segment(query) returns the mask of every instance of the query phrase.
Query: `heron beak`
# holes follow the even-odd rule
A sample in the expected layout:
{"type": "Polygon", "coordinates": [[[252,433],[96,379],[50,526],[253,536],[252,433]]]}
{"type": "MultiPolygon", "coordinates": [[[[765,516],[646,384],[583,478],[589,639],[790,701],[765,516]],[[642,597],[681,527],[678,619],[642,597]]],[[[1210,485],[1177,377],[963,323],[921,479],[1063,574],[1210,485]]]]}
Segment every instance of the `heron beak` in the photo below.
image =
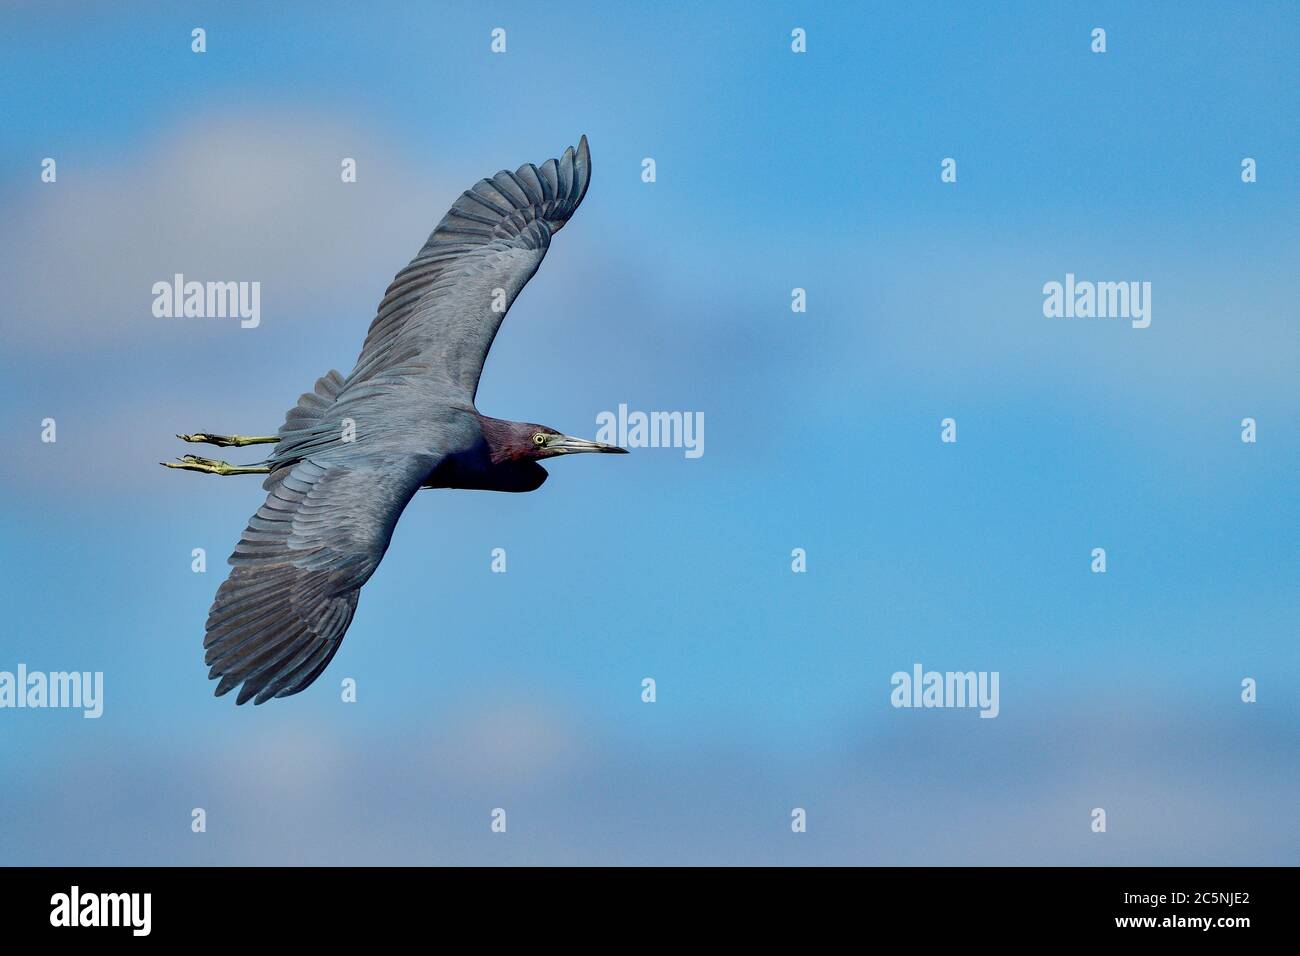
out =
{"type": "Polygon", "coordinates": [[[593,453],[607,453],[626,454],[628,450],[616,445],[611,445],[569,436],[560,436],[548,442],[547,449],[558,454],[593,453]]]}

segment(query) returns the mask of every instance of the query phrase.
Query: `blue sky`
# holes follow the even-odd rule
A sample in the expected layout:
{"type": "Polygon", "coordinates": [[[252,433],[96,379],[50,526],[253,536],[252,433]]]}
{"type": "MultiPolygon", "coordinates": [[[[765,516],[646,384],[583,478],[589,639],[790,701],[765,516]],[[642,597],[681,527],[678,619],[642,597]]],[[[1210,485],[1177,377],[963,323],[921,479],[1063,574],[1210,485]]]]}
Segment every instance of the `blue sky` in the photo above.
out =
{"type": "Polygon", "coordinates": [[[5,436],[2,669],[103,670],[105,715],[0,710],[0,861],[20,863],[1297,863],[1297,677],[1297,252],[1296,9],[1292,3],[1141,5],[705,5],[448,5],[137,5],[129,19],[90,5],[7,7],[0,14],[0,256],[6,263],[0,426],[5,436]],[[256,481],[167,473],[155,463],[185,451],[174,431],[270,431],[321,372],[350,369],[379,296],[463,188],[502,167],[546,160],[587,133],[595,170],[589,196],[504,324],[478,393],[482,410],[592,436],[602,409],[703,411],[706,454],[644,448],[625,458],[559,461],[533,496],[423,491],[406,513],[335,662],[308,692],[255,709],[212,698],[201,654],[203,623],[230,549],[262,496],[256,481]],[[172,275],[262,282],[262,325],[153,318],[151,285],[172,275]],[[889,677],[912,667],[1001,672],[1001,715],[891,709],[889,677]],[[1041,287],[1065,277],[1152,282],[1153,324],[1043,318],[1041,287]],[[358,183],[339,183],[341,157],[358,159],[358,183]],[[507,808],[509,833],[490,834],[488,813],[507,808]],[[508,574],[489,573],[493,547],[508,549],[508,574]],[[190,833],[190,808],[208,810],[208,833],[190,833]],[[808,833],[789,832],[794,806],[808,809],[808,833]],[[491,28],[507,29],[507,53],[489,53],[491,28]],[[808,573],[790,573],[791,548],[807,549],[808,573]],[[1238,700],[1243,677],[1259,681],[1258,703],[1238,700]],[[808,312],[790,313],[791,288],[807,289],[808,312]],[[938,441],[944,417],[958,420],[958,443],[938,441]],[[207,28],[208,52],[190,52],[192,27],[207,28]],[[343,677],[358,681],[358,703],[338,700],[343,677]],[[789,51],[793,27],[807,29],[808,53],[789,51]],[[1258,442],[1239,441],[1242,418],[1258,420],[1258,442]],[[1107,53],[1089,52],[1093,27],[1107,29],[1107,53]],[[58,443],[39,441],[44,417],[58,420],[58,443]],[[39,181],[45,156],[58,160],[58,183],[39,181]],[[1088,571],[1097,546],[1108,549],[1107,574],[1088,571]],[[951,155],[959,181],[941,184],[938,164],[951,155]],[[208,550],[207,574],[189,570],[194,547],[208,550]],[[1090,809],[1101,806],[1109,832],[1090,833],[1090,809]],[[1245,156],[1258,161],[1258,182],[1240,181],[1245,156]],[[659,685],[654,705],[639,699],[645,676],[659,685]],[[642,158],[656,159],[657,182],[641,182],[642,158]]]}

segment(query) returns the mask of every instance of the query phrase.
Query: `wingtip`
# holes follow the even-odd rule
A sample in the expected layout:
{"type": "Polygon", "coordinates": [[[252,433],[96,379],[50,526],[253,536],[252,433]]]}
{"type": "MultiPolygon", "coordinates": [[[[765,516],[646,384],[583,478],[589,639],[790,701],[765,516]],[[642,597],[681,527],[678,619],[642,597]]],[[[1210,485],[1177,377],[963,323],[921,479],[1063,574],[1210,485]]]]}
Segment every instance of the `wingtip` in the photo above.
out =
{"type": "Polygon", "coordinates": [[[580,204],[590,184],[592,165],[587,137],[584,133],[580,138],[574,161],[574,168],[580,182],[580,187],[576,204],[580,204]]]}

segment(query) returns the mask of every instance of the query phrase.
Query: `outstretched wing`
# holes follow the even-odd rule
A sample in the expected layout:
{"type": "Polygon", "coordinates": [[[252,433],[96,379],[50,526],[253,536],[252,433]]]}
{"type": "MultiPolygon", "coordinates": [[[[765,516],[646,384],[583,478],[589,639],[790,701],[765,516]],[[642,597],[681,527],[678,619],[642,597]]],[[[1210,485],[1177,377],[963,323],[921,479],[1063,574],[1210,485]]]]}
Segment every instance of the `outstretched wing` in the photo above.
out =
{"type": "Polygon", "coordinates": [[[314,392],[304,394],[285,419],[271,462],[278,467],[338,447],[345,423],[351,423],[363,448],[381,432],[397,433],[427,423],[430,403],[472,405],[485,359],[506,312],[540,265],[552,237],[570,218],[587,192],[592,167],[585,135],[576,147],[538,167],[528,164],[481,181],[457,199],[412,262],[395,277],[381,302],[353,371],[345,379],[334,371],[319,379],[314,392]]]}
{"type": "Polygon", "coordinates": [[[503,169],[490,179],[483,179],[457,199],[412,262],[395,277],[380,304],[355,367],[344,384],[344,396],[361,384],[397,367],[423,367],[473,398],[490,347],[508,308],[538,268],[553,236],[568,221],[583,199],[590,181],[591,160],[585,135],[576,147],[538,167],[527,163],[513,173],[503,169]]]}
{"type": "Polygon", "coordinates": [[[204,645],[211,679],[221,678],[215,693],[220,697],[242,683],[237,704],[254,698],[256,703],[300,692],[313,682],[333,657],[354,615],[361,586],[370,578],[386,550],[399,516],[438,460],[433,455],[370,454],[350,460],[302,460],[268,479],[269,496],[251,520],[229,561],[233,569],[218,591],[208,617],[204,645]]]}

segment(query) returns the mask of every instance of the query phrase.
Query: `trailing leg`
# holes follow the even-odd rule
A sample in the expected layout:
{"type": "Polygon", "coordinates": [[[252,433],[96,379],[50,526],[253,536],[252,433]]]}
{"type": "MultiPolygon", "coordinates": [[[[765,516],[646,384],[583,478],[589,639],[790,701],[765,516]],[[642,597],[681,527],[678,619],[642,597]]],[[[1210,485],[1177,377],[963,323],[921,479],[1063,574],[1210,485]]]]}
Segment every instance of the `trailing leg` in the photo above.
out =
{"type": "Polygon", "coordinates": [[[221,447],[242,447],[248,445],[274,443],[279,442],[279,436],[268,436],[220,435],[208,433],[196,433],[192,434],[178,434],[177,437],[186,442],[211,444],[221,447]]]}
{"type": "Polygon", "coordinates": [[[163,462],[159,464],[169,468],[195,471],[222,476],[252,474],[268,474],[271,470],[270,465],[252,466],[236,466],[220,460],[214,460],[191,455],[187,455],[175,462],[163,462]]]}

